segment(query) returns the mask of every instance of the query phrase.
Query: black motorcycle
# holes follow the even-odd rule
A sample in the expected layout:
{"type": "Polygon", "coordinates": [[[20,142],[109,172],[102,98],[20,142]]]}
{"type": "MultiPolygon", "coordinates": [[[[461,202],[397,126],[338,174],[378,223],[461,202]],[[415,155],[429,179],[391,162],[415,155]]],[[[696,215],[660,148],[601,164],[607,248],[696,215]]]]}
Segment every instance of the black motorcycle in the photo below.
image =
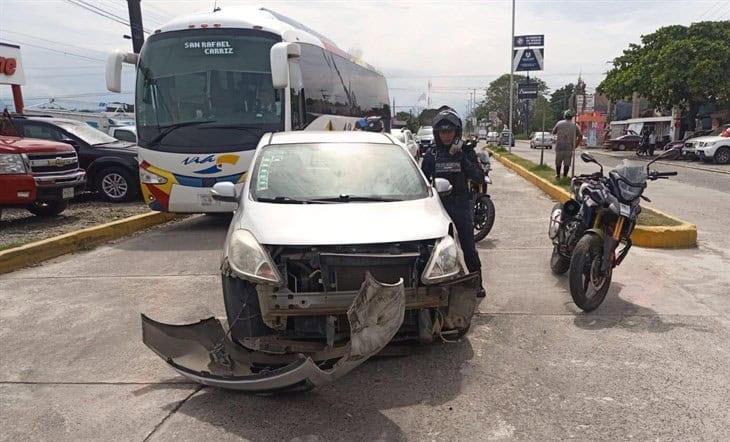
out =
{"type": "Polygon", "coordinates": [[[492,183],[491,179],[488,175],[491,169],[491,165],[488,154],[480,151],[477,155],[479,163],[483,170],[485,175],[483,182],[479,183],[469,180],[469,187],[472,197],[472,201],[474,212],[474,238],[477,242],[483,240],[491,230],[493,226],[495,218],[495,207],[488,192],[488,185],[492,183]]]}
{"type": "Polygon", "coordinates": [[[550,216],[549,236],[554,246],[550,262],[551,269],[556,275],[569,271],[570,292],[575,304],[584,311],[592,311],[602,303],[610,286],[613,269],[623,261],[632,245],[630,237],[641,211],[640,200],[650,201],[643,193],[649,180],[666,179],[670,176],[675,176],[678,172],[659,172],[650,170],[650,166],[656,161],[663,158],[673,159],[680,153],[672,148],[644,166],[631,164],[627,161],[611,170],[604,176],[602,166],[589,153],[582,153],[581,158],[584,162],[598,164],[600,172],[575,176],[571,181],[572,198],[564,203],[555,205],[550,216]],[[620,252],[616,250],[619,244],[624,244],[620,252]]]}

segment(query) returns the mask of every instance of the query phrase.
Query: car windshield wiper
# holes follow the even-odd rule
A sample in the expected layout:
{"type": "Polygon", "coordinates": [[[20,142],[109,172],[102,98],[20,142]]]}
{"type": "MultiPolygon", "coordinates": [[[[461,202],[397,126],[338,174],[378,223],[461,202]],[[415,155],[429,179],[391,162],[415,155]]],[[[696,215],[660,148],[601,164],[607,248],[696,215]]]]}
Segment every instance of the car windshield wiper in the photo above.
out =
{"type": "Polygon", "coordinates": [[[254,135],[259,135],[267,131],[259,126],[252,126],[241,124],[228,124],[224,125],[211,125],[200,129],[229,129],[242,130],[250,133],[254,135]]]}
{"type": "Polygon", "coordinates": [[[386,202],[403,201],[403,199],[374,196],[343,195],[345,194],[336,197],[318,198],[311,201],[334,202],[386,202]]]}
{"type": "Polygon", "coordinates": [[[259,202],[264,202],[284,204],[306,204],[315,203],[313,204],[322,203],[318,200],[302,199],[298,199],[285,196],[278,196],[274,197],[258,197],[257,200],[259,202]]]}
{"type": "Polygon", "coordinates": [[[214,122],[217,120],[204,120],[202,121],[187,121],[159,127],[160,133],[152,139],[149,143],[150,145],[154,145],[159,143],[172,132],[177,129],[184,127],[200,125],[214,122]]]}

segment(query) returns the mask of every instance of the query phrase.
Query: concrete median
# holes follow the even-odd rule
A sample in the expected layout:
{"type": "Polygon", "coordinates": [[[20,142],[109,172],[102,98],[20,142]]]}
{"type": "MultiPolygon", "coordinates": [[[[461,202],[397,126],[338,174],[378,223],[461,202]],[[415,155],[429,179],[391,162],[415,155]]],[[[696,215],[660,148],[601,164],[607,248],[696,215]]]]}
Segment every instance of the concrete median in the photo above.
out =
{"type": "MultiPolygon", "coordinates": [[[[697,247],[697,229],[694,225],[652,208],[647,209],[673,221],[676,225],[666,226],[657,226],[637,225],[631,237],[632,241],[635,246],[651,248],[686,248],[697,247]]],[[[497,152],[492,151],[496,159],[501,163],[539,188],[556,201],[563,202],[571,197],[570,192],[546,180],[497,152]]]]}
{"type": "Polygon", "coordinates": [[[110,241],[141,230],[173,220],[179,216],[171,213],[150,212],[83,229],[15,247],[0,252],[0,274],[9,272],[45,261],[65,254],[88,249],[105,242],[110,241]]]}

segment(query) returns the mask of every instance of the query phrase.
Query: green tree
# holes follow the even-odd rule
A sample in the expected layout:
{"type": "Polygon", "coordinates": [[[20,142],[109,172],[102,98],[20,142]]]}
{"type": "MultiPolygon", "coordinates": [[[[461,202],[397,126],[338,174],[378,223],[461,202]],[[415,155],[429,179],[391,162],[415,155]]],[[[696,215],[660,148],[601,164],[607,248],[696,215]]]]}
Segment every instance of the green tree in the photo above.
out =
{"type": "MultiPolygon", "coordinates": [[[[490,83],[486,90],[486,97],[484,101],[478,108],[476,112],[477,118],[488,118],[489,111],[496,111],[500,119],[503,123],[508,124],[509,118],[509,103],[510,97],[509,78],[509,74],[505,74],[490,83]]],[[[514,82],[512,90],[513,100],[513,129],[515,134],[525,132],[524,122],[525,111],[525,107],[517,97],[517,87],[518,83],[526,80],[526,77],[521,75],[514,75],[514,82]]],[[[538,83],[538,103],[546,100],[545,95],[548,90],[546,83],[541,79],[534,77],[529,81],[538,83]]],[[[533,123],[535,104],[536,100],[532,100],[531,111],[531,121],[530,126],[534,128],[533,123]]],[[[542,121],[540,116],[540,126],[542,121]]]]}
{"type": "Polygon", "coordinates": [[[562,119],[564,111],[570,108],[569,102],[575,86],[572,82],[556,90],[551,95],[549,103],[551,112],[556,121],[562,119]]]}
{"type": "Polygon", "coordinates": [[[437,109],[424,109],[420,114],[417,121],[419,126],[429,126],[432,124],[433,118],[437,115],[438,111],[437,109]]]}
{"type": "Polygon", "coordinates": [[[409,112],[399,111],[401,112],[397,112],[396,117],[398,119],[406,122],[406,125],[409,130],[414,133],[418,130],[419,126],[418,119],[409,112]]]}
{"type": "Polygon", "coordinates": [[[636,91],[655,106],[667,109],[677,105],[687,109],[695,109],[700,103],[713,102],[726,106],[730,104],[730,21],[697,22],[689,26],[676,25],[663,27],[652,33],[641,37],[641,44],[630,44],[621,56],[614,58],[612,67],[603,81],[598,87],[598,91],[615,100],[628,98],[636,91]]]}

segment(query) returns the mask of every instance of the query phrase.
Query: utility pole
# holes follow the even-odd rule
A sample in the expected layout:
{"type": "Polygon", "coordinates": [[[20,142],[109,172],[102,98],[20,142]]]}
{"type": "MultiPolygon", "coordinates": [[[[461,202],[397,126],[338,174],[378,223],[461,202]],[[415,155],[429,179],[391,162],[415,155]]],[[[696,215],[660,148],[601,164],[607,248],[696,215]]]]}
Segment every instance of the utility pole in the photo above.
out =
{"type": "Polygon", "coordinates": [[[514,65],[513,61],[514,51],[515,20],[515,0],[512,0],[512,19],[511,40],[510,63],[510,74],[509,95],[510,99],[509,104],[509,128],[510,132],[508,144],[509,151],[511,152],[512,140],[513,134],[512,130],[513,118],[513,87],[514,65]]]}
{"type": "MultiPolygon", "coordinates": [[[[543,103],[543,111],[542,126],[541,141],[544,145],[545,129],[545,113],[547,105],[547,103],[543,103]]],[[[545,146],[541,145],[540,165],[543,165],[544,161],[544,152],[545,146]]]]}
{"type": "Polygon", "coordinates": [[[138,54],[140,51],[144,42],[144,34],[141,10],[141,0],[127,0],[130,26],[133,48],[133,52],[138,54]]]}

